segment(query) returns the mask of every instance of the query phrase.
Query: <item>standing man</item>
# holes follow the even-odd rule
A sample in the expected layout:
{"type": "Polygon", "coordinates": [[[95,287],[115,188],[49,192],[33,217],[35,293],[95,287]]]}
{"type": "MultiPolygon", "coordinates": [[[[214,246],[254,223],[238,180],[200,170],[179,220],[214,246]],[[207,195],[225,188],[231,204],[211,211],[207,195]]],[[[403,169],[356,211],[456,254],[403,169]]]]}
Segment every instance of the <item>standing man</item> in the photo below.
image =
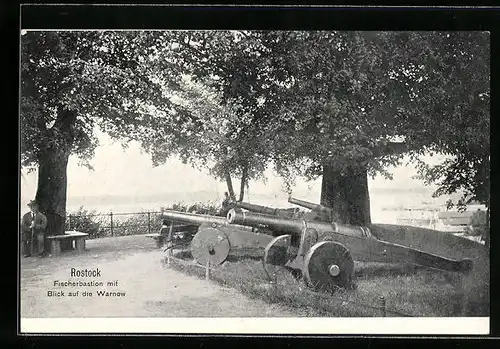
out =
{"type": "Polygon", "coordinates": [[[47,217],[39,211],[39,204],[33,200],[28,203],[30,211],[23,216],[21,224],[24,257],[29,257],[36,251],[37,255],[42,255],[44,251],[44,236],[47,225],[47,217]]]}

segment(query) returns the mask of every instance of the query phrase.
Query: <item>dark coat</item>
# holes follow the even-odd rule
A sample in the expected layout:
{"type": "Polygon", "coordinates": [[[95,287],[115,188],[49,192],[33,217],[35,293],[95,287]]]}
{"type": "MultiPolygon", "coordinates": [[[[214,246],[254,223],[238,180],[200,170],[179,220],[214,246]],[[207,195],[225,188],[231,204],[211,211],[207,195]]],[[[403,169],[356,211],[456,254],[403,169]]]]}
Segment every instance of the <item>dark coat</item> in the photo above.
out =
{"type": "Polygon", "coordinates": [[[31,233],[31,229],[30,226],[34,219],[34,228],[35,232],[36,233],[44,233],[47,226],[47,218],[43,213],[39,212],[36,213],[34,218],[33,220],[33,213],[29,212],[24,215],[23,215],[21,223],[21,229],[23,233],[31,233]]]}

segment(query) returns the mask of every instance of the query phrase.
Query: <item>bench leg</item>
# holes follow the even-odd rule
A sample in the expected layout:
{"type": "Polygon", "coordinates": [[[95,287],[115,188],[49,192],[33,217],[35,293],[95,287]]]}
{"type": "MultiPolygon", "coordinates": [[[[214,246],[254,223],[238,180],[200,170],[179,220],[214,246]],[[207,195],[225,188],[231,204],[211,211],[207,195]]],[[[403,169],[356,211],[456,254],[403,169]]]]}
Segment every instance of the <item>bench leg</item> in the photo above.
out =
{"type": "Polygon", "coordinates": [[[51,241],[51,252],[53,256],[58,256],[61,254],[61,250],[60,241],[55,239],[51,241]]]}
{"type": "Polygon", "coordinates": [[[163,236],[160,236],[156,239],[157,247],[160,248],[163,246],[163,236]]]}
{"type": "Polygon", "coordinates": [[[80,238],[75,240],[76,248],[77,252],[84,252],[85,250],[85,238],[80,238]]]}
{"type": "Polygon", "coordinates": [[[60,240],[60,243],[61,251],[69,251],[73,249],[73,244],[72,240],[64,239],[65,240],[60,240]]]}

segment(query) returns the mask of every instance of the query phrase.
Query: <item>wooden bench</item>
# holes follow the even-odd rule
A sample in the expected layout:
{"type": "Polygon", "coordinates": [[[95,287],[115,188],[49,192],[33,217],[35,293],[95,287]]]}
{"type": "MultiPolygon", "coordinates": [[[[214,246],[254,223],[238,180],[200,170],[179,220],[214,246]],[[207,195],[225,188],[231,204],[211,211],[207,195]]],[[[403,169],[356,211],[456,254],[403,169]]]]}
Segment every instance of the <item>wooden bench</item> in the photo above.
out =
{"type": "Polygon", "coordinates": [[[53,256],[59,256],[61,253],[61,241],[70,241],[72,246],[73,240],[75,243],[75,249],[80,253],[85,251],[85,241],[89,234],[76,231],[68,231],[63,235],[47,236],[46,238],[50,243],[50,254],[53,256]]]}
{"type": "MultiPolygon", "coordinates": [[[[168,237],[170,230],[170,225],[163,225],[161,228],[159,233],[145,234],[145,236],[154,239],[158,248],[162,247],[168,237]]],[[[186,224],[180,224],[178,225],[173,225],[172,229],[172,233],[191,232],[196,232],[198,228],[198,225],[186,224]]]]}

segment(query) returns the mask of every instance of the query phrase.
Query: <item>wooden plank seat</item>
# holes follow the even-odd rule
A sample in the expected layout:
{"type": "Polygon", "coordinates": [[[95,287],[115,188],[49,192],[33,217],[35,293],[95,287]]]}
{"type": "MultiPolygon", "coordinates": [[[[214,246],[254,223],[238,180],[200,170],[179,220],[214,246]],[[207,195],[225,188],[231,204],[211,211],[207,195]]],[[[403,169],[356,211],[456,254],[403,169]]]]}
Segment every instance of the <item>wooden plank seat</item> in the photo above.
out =
{"type": "Polygon", "coordinates": [[[64,233],[66,234],[61,235],[47,236],[46,238],[50,243],[50,254],[53,256],[59,256],[61,253],[61,241],[70,241],[71,245],[75,242],[75,247],[76,251],[80,253],[85,251],[85,241],[89,234],[81,232],[75,231],[68,231],[64,233]]]}

